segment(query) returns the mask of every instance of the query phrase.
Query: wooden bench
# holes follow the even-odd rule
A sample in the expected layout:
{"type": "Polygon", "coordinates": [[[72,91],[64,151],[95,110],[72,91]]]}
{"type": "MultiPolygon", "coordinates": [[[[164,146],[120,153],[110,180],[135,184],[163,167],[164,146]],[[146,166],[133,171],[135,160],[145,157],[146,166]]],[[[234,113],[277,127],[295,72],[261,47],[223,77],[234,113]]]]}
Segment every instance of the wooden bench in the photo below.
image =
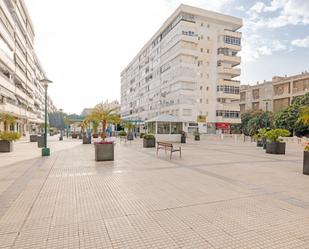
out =
{"type": "Polygon", "coordinates": [[[157,149],[156,154],[158,157],[158,152],[160,149],[164,149],[165,151],[165,155],[167,151],[170,151],[170,161],[172,157],[172,153],[175,152],[179,152],[180,154],[180,159],[181,157],[181,148],[180,146],[177,148],[174,147],[173,144],[165,142],[159,142],[158,140],[157,145],[157,149]]]}

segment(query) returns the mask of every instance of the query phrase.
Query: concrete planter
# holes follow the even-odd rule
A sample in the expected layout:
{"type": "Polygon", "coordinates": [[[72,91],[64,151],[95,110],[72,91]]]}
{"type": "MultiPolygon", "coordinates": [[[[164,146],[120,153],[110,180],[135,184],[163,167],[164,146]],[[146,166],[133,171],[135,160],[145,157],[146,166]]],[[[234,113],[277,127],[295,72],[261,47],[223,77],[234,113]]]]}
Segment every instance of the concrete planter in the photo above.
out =
{"type": "Polygon", "coordinates": [[[257,140],[257,147],[263,147],[264,144],[262,140],[257,140]]]}
{"type": "Polygon", "coordinates": [[[11,141],[4,140],[0,140],[0,152],[12,152],[13,150],[13,142],[11,141]]]}
{"type": "Polygon", "coordinates": [[[303,174],[305,174],[309,175],[309,151],[304,151],[303,166],[303,174]]]}
{"type": "Polygon", "coordinates": [[[43,148],[45,146],[44,139],[44,135],[42,136],[38,136],[37,138],[38,148],[43,148]]]}
{"type": "Polygon", "coordinates": [[[128,133],[127,136],[127,140],[130,141],[134,140],[134,137],[133,133],[128,133]]]}
{"type": "Polygon", "coordinates": [[[196,141],[200,141],[200,135],[194,135],[194,140],[196,141]]]}
{"type": "Polygon", "coordinates": [[[30,142],[37,142],[38,135],[30,135],[30,142]]]}
{"type": "Polygon", "coordinates": [[[155,140],[156,142],[155,138],[151,139],[143,139],[143,147],[146,148],[151,148],[155,147],[155,140]]]}
{"type": "Polygon", "coordinates": [[[287,143],[279,142],[270,142],[266,144],[266,153],[273,154],[285,154],[286,144],[287,143]]]}
{"type": "Polygon", "coordinates": [[[99,143],[95,144],[95,160],[98,161],[113,161],[114,159],[114,144],[97,144],[99,143]]]}
{"type": "Polygon", "coordinates": [[[91,136],[83,136],[83,144],[91,144],[91,136]]]}
{"type": "Polygon", "coordinates": [[[183,133],[181,136],[181,143],[186,143],[186,137],[183,133]]]}

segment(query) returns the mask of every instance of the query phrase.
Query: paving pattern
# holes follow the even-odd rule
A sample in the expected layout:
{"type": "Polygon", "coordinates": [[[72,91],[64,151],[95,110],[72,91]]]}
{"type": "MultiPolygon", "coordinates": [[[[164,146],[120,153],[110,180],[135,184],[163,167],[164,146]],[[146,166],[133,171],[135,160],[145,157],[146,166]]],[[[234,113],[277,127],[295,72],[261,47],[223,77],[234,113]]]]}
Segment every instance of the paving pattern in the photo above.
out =
{"type": "Polygon", "coordinates": [[[213,138],[204,138],[200,141],[190,141],[184,145],[182,159],[174,152],[172,161],[162,150],[156,158],[155,149],[143,148],[141,139],[125,144],[117,141],[114,162],[94,162],[94,145],[82,145],[80,140],[57,141],[57,137],[52,137],[50,143],[52,154],[50,158],[41,158],[36,145],[25,140],[16,143],[14,152],[10,154],[0,154],[0,248],[112,248],[236,248],[309,248],[309,176],[302,175],[302,152],[300,147],[288,145],[286,155],[269,155],[253,144],[230,140],[220,141],[213,138]]]}

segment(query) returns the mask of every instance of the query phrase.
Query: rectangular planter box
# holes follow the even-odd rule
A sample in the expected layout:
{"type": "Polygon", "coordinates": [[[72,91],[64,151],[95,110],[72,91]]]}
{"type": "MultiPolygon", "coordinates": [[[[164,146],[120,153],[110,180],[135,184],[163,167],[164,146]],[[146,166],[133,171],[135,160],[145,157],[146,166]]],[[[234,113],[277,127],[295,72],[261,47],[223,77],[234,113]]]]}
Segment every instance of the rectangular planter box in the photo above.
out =
{"type": "Polygon", "coordinates": [[[91,144],[91,136],[83,136],[83,144],[91,144]]]}
{"type": "Polygon", "coordinates": [[[262,140],[257,140],[257,147],[263,147],[263,143],[264,144],[262,140]]]}
{"type": "Polygon", "coordinates": [[[155,147],[155,140],[156,142],[155,138],[151,139],[147,139],[149,140],[143,139],[143,147],[146,148],[151,148],[155,147]]]}
{"type": "Polygon", "coordinates": [[[129,133],[127,136],[127,140],[130,141],[132,141],[134,138],[133,133],[129,133]]]}
{"type": "Polygon", "coordinates": [[[95,160],[98,161],[113,161],[114,159],[114,144],[95,144],[95,160]]]}
{"type": "Polygon", "coordinates": [[[266,144],[266,153],[273,154],[285,154],[286,144],[287,143],[279,142],[270,142],[266,144]]]}
{"type": "Polygon", "coordinates": [[[13,142],[11,141],[4,140],[0,140],[0,152],[12,152],[13,150],[13,142]]]}
{"type": "Polygon", "coordinates": [[[309,175],[309,151],[304,151],[303,166],[303,174],[305,174],[309,175]]]}
{"type": "Polygon", "coordinates": [[[200,141],[200,136],[199,135],[195,135],[194,138],[195,141],[200,141]]]}
{"type": "Polygon", "coordinates": [[[37,142],[37,139],[38,135],[30,135],[30,142],[37,142]]]}
{"type": "Polygon", "coordinates": [[[38,136],[37,138],[38,148],[43,148],[45,144],[44,143],[44,135],[42,136],[38,136]]]}

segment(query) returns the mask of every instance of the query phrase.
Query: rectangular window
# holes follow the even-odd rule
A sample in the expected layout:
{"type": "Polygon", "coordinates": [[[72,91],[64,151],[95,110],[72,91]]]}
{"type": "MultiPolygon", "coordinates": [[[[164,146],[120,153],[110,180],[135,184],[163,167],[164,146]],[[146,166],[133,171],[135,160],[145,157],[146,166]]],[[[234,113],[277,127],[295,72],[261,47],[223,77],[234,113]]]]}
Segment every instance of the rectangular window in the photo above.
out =
{"type": "Polygon", "coordinates": [[[235,45],[239,45],[240,47],[241,43],[241,39],[239,38],[234,37],[230,36],[226,36],[225,34],[224,39],[224,43],[235,45]]]}

